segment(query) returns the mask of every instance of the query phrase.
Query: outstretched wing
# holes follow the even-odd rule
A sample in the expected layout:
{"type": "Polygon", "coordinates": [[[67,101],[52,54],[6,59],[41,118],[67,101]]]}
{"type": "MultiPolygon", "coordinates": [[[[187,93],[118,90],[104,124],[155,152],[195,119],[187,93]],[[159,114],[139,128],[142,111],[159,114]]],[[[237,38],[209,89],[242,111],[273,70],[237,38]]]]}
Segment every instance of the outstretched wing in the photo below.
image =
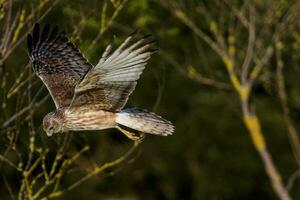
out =
{"type": "Polygon", "coordinates": [[[28,53],[32,62],[32,66],[35,72],[44,83],[49,91],[54,101],[57,108],[66,107],[70,105],[74,94],[75,87],[82,79],[91,67],[91,66],[74,45],[67,38],[64,31],[59,32],[58,26],[54,27],[51,33],[49,25],[48,23],[41,32],[40,29],[39,24],[36,24],[33,29],[33,33],[28,35],[28,53]]]}
{"type": "Polygon", "coordinates": [[[87,105],[92,105],[98,109],[103,109],[113,111],[118,111],[122,109],[126,103],[129,96],[135,88],[136,82],[139,78],[149,59],[152,53],[157,51],[151,47],[154,41],[150,41],[150,37],[146,36],[138,41],[133,42],[134,36],[130,35],[112,54],[111,52],[113,44],[111,44],[107,47],[102,56],[102,57],[97,65],[87,73],[83,80],[76,86],[74,98],[71,105],[72,107],[87,105]]]}

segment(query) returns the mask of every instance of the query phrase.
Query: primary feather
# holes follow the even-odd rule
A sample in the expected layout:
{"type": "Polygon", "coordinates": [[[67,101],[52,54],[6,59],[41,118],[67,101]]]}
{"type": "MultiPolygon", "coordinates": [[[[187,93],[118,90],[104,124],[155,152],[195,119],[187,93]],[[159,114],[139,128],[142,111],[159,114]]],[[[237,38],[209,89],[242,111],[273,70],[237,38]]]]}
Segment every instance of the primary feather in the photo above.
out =
{"type": "Polygon", "coordinates": [[[127,101],[129,96],[135,88],[137,82],[151,55],[156,50],[152,48],[154,41],[149,40],[149,36],[143,38],[134,42],[134,35],[130,35],[114,52],[111,53],[113,44],[109,45],[104,52],[98,64],[88,72],[82,81],[76,86],[74,99],[71,106],[79,106],[85,104],[93,104],[98,105],[99,109],[103,109],[113,111],[119,111],[123,108],[127,101]],[[102,101],[98,101],[100,97],[102,101]]]}
{"type": "Polygon", "coordinates": [[[58,26],[55,26],[51,32],[50,27],[48,23],[41,32],[39,24],[36,24],[33,29],[33,33],[28,35],[28,53],[31,60],[33,68],[36,73],[44,83],[48,89],[54,101],[57,108],[60,108],[69,106],[74,95],[75,87],[91,67],[91,66],[76,47],[71,43],[65,35],[64,31],[59,32],[58,26]]]}

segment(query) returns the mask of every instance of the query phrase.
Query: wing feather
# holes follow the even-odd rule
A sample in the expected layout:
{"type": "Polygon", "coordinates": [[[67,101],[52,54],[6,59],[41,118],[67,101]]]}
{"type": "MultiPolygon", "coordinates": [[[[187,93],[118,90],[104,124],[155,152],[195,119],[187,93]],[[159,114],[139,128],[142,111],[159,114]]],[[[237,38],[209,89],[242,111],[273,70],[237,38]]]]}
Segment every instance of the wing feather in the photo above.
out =
{"type": "Polygon", "coordinates": [[[35,24],[32,34],[29,34],[27,40],[28,52],[34,70],[39,77],[44,83],[49,91],[54,101],[57,108],[69,106],[74,96],[75,87],[82,79],[92,66],[87,61],[80,52],[68,39],[65,35],[65,31],[59,32],[58,26],[55,26],[50,33],[50,25],[47,23],[41,32],[39,24],[35,24]]]}
{"type": "Polygon", "coordinates": [[[98,105],[98,109],[104,109],[112,111],[118,111],[122,109],[126,103],[129,96],[135,88],[136,84],[152,53],[156,51],[153,47],[154,41],[151,41],[149,35],[139,40],[134,42],[134,35],[130,35],[114,52],[111,53],[113,44],[108,45],[97,65],[87,73],[83,80],[75,87],[75,94],[71,106],[82,106],[88,104],[98,105]],[[94,95],[90,95],[91,91],[93,91],[94,95]],[[95,95],[96,93],[100,95],[95,95]]]}

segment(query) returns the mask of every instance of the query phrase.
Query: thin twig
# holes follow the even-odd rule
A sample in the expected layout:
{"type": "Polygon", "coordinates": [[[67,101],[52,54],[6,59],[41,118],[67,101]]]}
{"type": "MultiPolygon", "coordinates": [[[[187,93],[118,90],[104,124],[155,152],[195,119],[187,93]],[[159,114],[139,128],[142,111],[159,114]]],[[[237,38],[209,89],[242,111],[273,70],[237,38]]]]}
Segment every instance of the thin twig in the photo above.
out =
{"type": "Polygon", "coordinates": [[[49,97],[49,95],[46,96],[42,99],[39,101],[35,103],[34,102],[25,107],[16,113],[7,120],[2,124],[1,129],[4,129],[8,127],[13,121],[21,116],[27,112],[32,109],[34,109],[38,107],[46,101],[49,97]]]}
{"type": "MultiPolygon", "coordinates": [[[[119,5],[114,11],[113,15],[111,16],[109,20],[104,27],[104,25],[102,25],[100,30],[98,34],[94,39],[86,50],[87,51],[88,51],[94,47],[95,45],[101,38],[106,31],[112,24],[115,19],[119,14],[120,12],[123,8],[125,4],[128,0],[123,0],[119,5]]],[[[102,20],[104,20],[103,18],[102,20]]]]}
{"type": "Polygon", "coordinates": [[[254,9],[251,5],[250,10],[250,22],[248,28],[249,26],[249,36],[247,48],[246,56],[242,65],[241,70],[242,70],[241,77],[242,82],[245,83],[246,81],[249,70],[250,64],[253,57],[254,48],[255,44],[255,16],[254,9]]]}
{"type": "Polygon", "coordinates": [[[122,163],[124,163],[135,151],[141,143],[142,142],[135,142],[134,144],[124,155],[117,159],[113,161],[105,163],[105,164],[98,166],[97,166],[90,172],[77,181],[66,188],[67,189],[56,191],[50,194],[45,197],[41,198],[43,200],[51,199],[52,198],[56,198],[64,194],[65,193],[70,191],[74,189],[92,177],[101,173],[108,169],[118,166],[122,163]]]}
{"type": "Polygon", "coordinates": [[[298,178],[299,180],[300,174],[300,170],[295,171],[293,174],[292,174],[288,180],[286,187],[288,191],[291,191],[293,187],[295,182],[297,179],[298,178]]]}
{"type": "Polygon", "coordinates": [[[194,73],[188,70],[189,71],[185,71],[182,66],[181,64],[180,64],[165,51],[162,49],[160,49],[159,54],[163,59],[171,65],[182,74],[191,78],[192,77],[192,79],[204,85],[211,86],[209,87],[214,87],[218,89],[227,90],[232,90],[232,88],[230,84],[223,82],[210,78],[204,76],[199,74],[198,72],[194,71],[194,73]],[[194,75],[191,76],[191,73],[192,74],[194,75]]]}
{"type": "Polygon", "coordinates": [[[287,133],[290,144],[292,148],[295,159],[298,166],[300,169],[300,141],[296,127],[295,127],[290,115],[290,110],[287,101],[286,89],[285,84],[285,79],[283,74],[283,70],[284,66],[281,55],[281,50],[282,46],[278,38],[277,41],[275,45],[276,55],[276,62],[277,66],[276,71],[276,81],[278,89],[278,94],[282,109],[283,109],[283,113],[286,126],[288,131],[287,133]]]}

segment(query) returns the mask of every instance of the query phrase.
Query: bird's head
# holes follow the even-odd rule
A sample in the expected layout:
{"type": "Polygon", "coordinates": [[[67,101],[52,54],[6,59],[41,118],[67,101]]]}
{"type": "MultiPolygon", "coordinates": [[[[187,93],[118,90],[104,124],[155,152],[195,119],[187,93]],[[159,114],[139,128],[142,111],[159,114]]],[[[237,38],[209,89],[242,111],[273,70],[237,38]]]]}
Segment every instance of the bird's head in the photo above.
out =
{"type": "Polygon", "coordinates": [[[63,126],[62,127],[62,122],[60,118],[57,114],[57,112],[51,112],[46,115],[43,120],[43,128],[45,132],[46,132],[48,136],[51,136],[56,133],[62,132],[63,126]]]}

